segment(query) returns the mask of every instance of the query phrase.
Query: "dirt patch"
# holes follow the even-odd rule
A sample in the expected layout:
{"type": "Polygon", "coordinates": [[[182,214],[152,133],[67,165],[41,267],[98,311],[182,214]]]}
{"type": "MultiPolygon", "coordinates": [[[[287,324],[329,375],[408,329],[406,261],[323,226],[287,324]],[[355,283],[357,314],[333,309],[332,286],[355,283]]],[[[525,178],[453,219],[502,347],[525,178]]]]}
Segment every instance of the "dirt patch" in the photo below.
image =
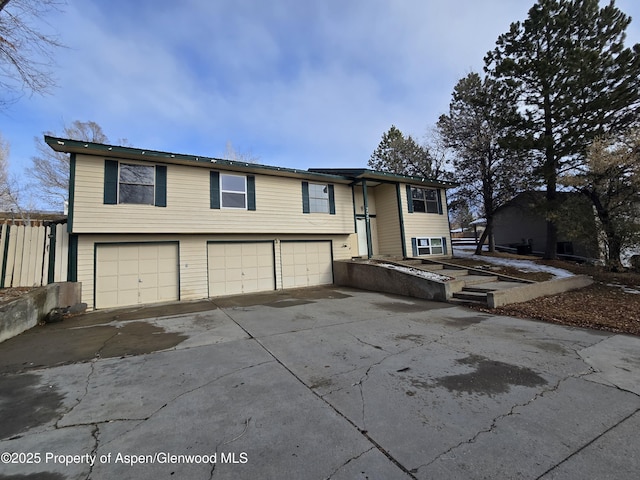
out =
{"type": "Polygon", "coordinates": [[[496,314],[536,319],[564,325],[597,329],[617,333],[640,335],[640,294],[634,294],[626,293],[619,287],[608,286],[601,283],[594,283],[593,285],[580,289],[507,306],[491,310],[479,308],[481,310],[496,314]]]}
{"type": "Polygon", "coordinates": [[[10,302],[34,289],[30,287],[13,287],[11,288],[6,288],[0,289],[0,305],[10,302]]]}
{"type": "MultiPolygon", "coordinates": [[[[490,255],[502,258],[524,259],[545,265],[566,270],[578,275],[587,275],[592,277],[596,283],[588,287],[559,294],[535,299],[530,301],[492,309],[476,306],[470,308],[488,313],[540,320],[563,325],[588,328],[626,334],[640,335],[640,273],[630,271],[622,272],[612,272],[601,267],[560,260],[545,260],[535,257],[501,253],[490,255]]],[[[516,277],[539,281],[547,280],[545,272],[521,272],[513,267],[492,266],[486,262],[488,268],[494,271],[516,277]],[[502,270],[493,270],[493,267],[498,267],[502,270]],[[508,267],[510,274],[503,269],[508,267]]],[[[447,261],[472,266],[484,263],[480,259],[460,258],[447,261]]]]}

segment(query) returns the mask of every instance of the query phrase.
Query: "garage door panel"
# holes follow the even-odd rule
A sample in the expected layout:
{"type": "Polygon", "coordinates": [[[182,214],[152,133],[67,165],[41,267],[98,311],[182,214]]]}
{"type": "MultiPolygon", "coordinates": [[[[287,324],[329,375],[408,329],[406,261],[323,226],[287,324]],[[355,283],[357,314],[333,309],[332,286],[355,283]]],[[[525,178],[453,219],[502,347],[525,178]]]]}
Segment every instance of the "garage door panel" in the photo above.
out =
{"type": "Polygon", "coordinates": [[[333,283],[331,246],[331,242],[327,241],[318,241],[304,242],[281,242],[281,248],[282,270],[282,280],[283,288],[289,288],[329,284],[333,283]]]}
{"type": "Polygon", "coordinates": [[[174,300],[179,300],[178,265],[178,245],[174,243],[164,244],[113,244],[96,246],[96,271],[95,298],[96,308],[104,308],[174,300]]]}
{"type": "Polygon", "coordinates": [[[216,242],[208,244],[209,296],[215,296],[271,290],[275,289],[273,242],[252,242],[220,243],[216,242]]]}

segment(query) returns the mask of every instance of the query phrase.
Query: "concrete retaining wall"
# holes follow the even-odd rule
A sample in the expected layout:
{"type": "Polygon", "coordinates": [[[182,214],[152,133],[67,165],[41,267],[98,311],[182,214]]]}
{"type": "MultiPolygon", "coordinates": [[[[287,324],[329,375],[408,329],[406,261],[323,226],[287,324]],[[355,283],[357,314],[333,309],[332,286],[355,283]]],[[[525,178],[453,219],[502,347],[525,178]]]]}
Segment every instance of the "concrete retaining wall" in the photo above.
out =
{"type": "Polygon", "coordinates": [[[584,275],[579,275],[542,282],[534,283],[508,289],[495,291],[487,293],[487,303],[490,308],[497,308],[508,304],[524,302],[543,296],[552,295],[587,286],[593,283],[592,278],[584,275]]]}
{"type": "Polygon", "coordinates": [[[54,283],[35,289],[16,299],[0,306],[0,342],[13,337],[37,325],[53,308],[63,308],[81,303],[81,284],[74,282],[54,283]]]}
{"type": "Polygon", "coordinates": [[[396,270],[385,268],[371,264],[349,261],[334,261],[333,265],[334,271],[334,284],[341,286],[347,286],[361,289],[402,295],[419,298],[442,301],[446,301],[451,297],[453,292],[459,291],[465,283],[457,279],[445,282],[437,282],[396,270]]]}

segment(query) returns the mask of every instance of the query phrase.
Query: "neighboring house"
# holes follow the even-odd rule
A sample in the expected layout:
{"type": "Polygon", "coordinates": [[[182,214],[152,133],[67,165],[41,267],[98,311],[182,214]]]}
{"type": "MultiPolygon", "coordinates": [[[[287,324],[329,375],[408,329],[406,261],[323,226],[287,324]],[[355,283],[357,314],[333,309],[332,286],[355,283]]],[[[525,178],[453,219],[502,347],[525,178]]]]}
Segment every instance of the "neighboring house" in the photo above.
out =
{"type": "Polygon", "coordinates": [[[333,283],[333,260],[349,259],[356,256],[450,256],[450,242],[446,192],[454,183],[366,170],[325,169],[301,170],[84,142],[45,136],[45,142],[56,151],[70,153],[71,170],[68,221],[70,243],[69,280],[82,282],[83,299],[92,309],[164,301],[197,299],[225,295],[327,284],[333,283]]]}
{"type": "MultiPolygon", "coordinates": [[[[493,229],[496,246],[518,247],[526,245],[530,246],[533,252],[544,252],[546,245],[546,220],[543,208],[545,197],[545,192],[535,191],[529,191],[520,194],[499,209],[494,215],[494,224],[493,229]]],[[[571,255],[588,258],[598,258],[599,254],[596,221],[592,207],[589,201],[581,195],[564,192],[558,192],[558,197],[560,201],[560,208],[556,222],[558,229],[556,252],[563,255],[571,255]]]]}

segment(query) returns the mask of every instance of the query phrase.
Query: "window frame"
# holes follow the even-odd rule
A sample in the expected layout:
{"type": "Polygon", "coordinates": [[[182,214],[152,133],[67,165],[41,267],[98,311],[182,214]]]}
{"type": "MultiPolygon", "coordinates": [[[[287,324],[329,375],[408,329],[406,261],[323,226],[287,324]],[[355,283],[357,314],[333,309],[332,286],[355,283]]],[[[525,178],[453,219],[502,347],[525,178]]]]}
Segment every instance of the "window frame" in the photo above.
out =
{"type": "Polygon", "coordinates": [[[445,250],[444,243],[442,237],[416,237],[416,252],[417,256],[432,255],[444,255],[445,250]],[[435,240],[439,245],[433,245],[435,240]],[[434,252],[434,249],[439,249],[439,252],[434,252]],[[425,242],[426,240],[426,244],[421,244],[421,242],[425,242]],[[422,250],[426,250],[426,252],[421,252],[422,250]]]}
{"type": "Polygon", "coordinates": [[[220,200],[220,209],[243,210],[248,210],[248,184],[246,175],[241,175],[225,173],[220,172],[219,176],[220,200]],[[234,190],[229,190],[223,188],[223,177],[228,177],[243,178],[244,191],[234,190]],[[224,193],[237,195],[242,193],[244,197],[244,202],[242,207],[236,206],[224,206],[224,193]]]}
{"type": "Polygon", "coordinates": [[[118,163],[117,184],[117,204],[128,205],[145,205],[156,206],[156,195],[157,177],[156,166],[144,164],[123,162],[119,161],[118,163]],[[152,191],[152,197],[150,202],[144,202],[122,201],[121,185],[130,185],[147,187],[151,187],[152,191]],[[122,181],[122,166],[129,167],[138,167],[146,169],[152,169],[153,173],[153,178],[152,183],[137,183],[126,181],[122,181]]]}
{"type": "Polygon", "coordinates": [[[413,186],[410,186],[411,212],[418,213],[440,214],[439,189],[420,187],[413,186]],[[435,198],[431,200],[427,198],[427,192],[434,192],[435,198]],[[414,191],[421,192],[422,198],[416,198],[414,195],[414,191]],[[424,209],[416,208],[416,203],[423,206],[424,209]],[[432,211],[429,210],[430,204],[432,211]]]}
{"type": "Polygon", "coordinates": [[[313,213],[330,214],[331,209],[330,205],[330,201],[329,184],[313,183],[309,182],[309,213],[313,213]],[[319,197],[312,194],[317,189],[313,187],[321,187],[321,189],[323,196],[319,197]],[[316,209],[317,201],[322,201],[323,204],[326,203],[326,209],[316,209]]]}

